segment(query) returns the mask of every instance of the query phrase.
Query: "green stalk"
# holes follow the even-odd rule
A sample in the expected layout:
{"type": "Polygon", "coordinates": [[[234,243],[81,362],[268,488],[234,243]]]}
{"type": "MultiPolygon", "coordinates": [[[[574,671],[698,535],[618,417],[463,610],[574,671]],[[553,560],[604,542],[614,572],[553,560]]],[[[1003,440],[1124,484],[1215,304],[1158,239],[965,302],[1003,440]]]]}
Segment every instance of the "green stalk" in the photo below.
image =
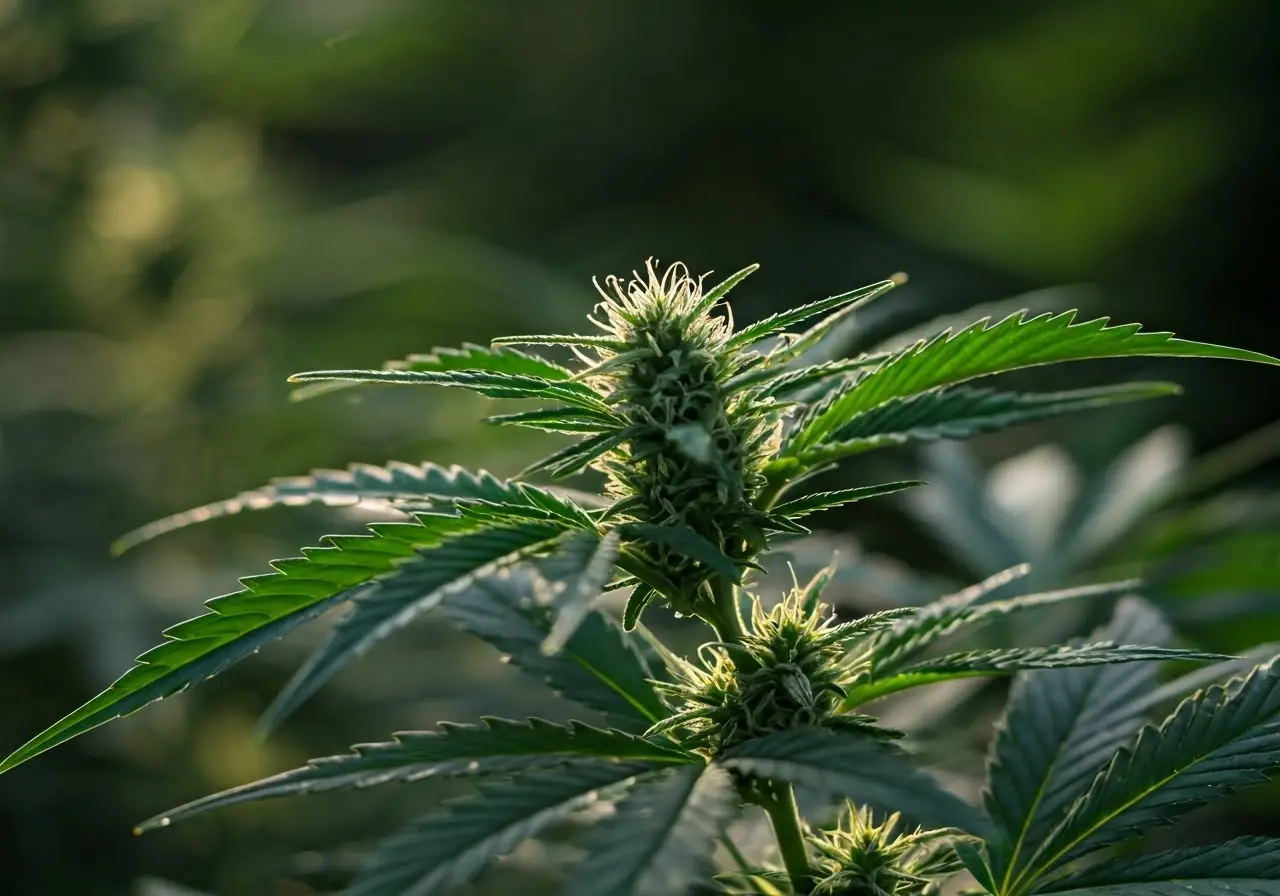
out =
{"type": "Polygon", "coordinates": [[[788,782],[769,782],[770,795],[759,803],[769,816],[786,870],[791,880],[795,894],[811,893],[814,882],[793,786],[788,782]]]}

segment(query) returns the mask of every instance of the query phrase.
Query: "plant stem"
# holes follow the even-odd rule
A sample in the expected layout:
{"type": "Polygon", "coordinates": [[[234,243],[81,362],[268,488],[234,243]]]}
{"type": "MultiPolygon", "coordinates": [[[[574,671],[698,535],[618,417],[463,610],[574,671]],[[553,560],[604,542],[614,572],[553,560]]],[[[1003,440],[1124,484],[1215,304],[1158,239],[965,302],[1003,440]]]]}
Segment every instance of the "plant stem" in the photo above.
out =
{"type": "Polygon", "coordinates": [[[806,894],[811,892],[813,885],[812,874],[793,787],[790,782],[771,782],[771,792],[768,798],[759,802],[769,816],[787,873],[797,894],[806,894]]]}
{"type": "Polygon", "coordinates": [[[736,644],[741,643],[744,632],[738,606],[737,588],[730,580],[721,577],[717,577],[711,580],[710,585],[714,599],[715,614],[713,619],[708,620],[716,630],[721,641],[736,644]]]}

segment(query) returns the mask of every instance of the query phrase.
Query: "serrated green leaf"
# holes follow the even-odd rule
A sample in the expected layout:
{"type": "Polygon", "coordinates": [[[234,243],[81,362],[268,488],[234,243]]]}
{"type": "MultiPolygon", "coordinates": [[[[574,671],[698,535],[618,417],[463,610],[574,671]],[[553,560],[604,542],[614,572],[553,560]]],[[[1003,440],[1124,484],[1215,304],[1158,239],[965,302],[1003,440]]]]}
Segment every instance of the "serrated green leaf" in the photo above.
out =
{"type": "MultiPolygon", "coordinates": [[[[887,359],[887,355],[863,355],[853,358],[834,360],[806,366],[792,366],[782,365],[758,366],[731,377],[722,387],[726,395],[754,388],[755,396],[780,398],[800,393],[815,386],[841,378],[850,373],[879,364],[887,359]]],[[[770,357],[787,353],[780,350],[770,357]]]]}
{"type": "Polygon", "coordinates": [[[733,770],[762,777],[787,780],[833,794],[843,795],[885,811],[896,811],[927,827],[956,827],[971,833],[983,833],[988,826],[983,814],[946,790],[899,753],[857,734],[802,727],[754,739],[729,750],[717,763],[733,770]]]}
{"type": "MultiPolygon", "coordinates": [[[[1024,393],[972,388],[964,386],[891,399],[853,416],[822,440],[798,453],[805,464],[827,463],[872,450],[913,441],[928,441],[940,439],[963,439],[1065,414],[1130,402],[1180,394],[1181,390],[1176,384],[1154,382],[1127,384],[1049,393],[1024,393]]],[[[789,439],[782,453],[791,454],[792,443],[789,439]]],[[[792,437],[799,439],[804,430],[795,430],[792,437]]]]}
{"type": "Polygon", "coordinates": [[[537,345],[567,347],[573,346],[608,349],[612,351],[623,351],[629,348],[628,344],[622,341],[603,336],[569,334],[571,335],[527,335],[500,337],[491,340],[491,344],[495,346],[524,345],[537,345]]]}
{"type": "MultiPolygon", "coordinates": [[[[524,375],[555,381],[569,379],[573,373],[568,369],[540,357],[508,348],[491,348],[465,343],[459,348],[438,348],[429,354],[417,354],[384,363],[383,369],[428,372],[467,370],[524,375]]],[[[295,401],[302,400],[353,386],[352,382],[316,382],[294,390],[292,397],[295,401]]]]}
{"type": "Polygon", "coordinates": [[[531,399],[562,402],[570,406],[608,414],[609,409],[591,388],[581,383],[570,381],[554,381],[522,374],[461,370],[453,371],[377,370],[309,370],[289,377],[289,382],[302,383],[337,381],[341,382],[419,385],[433,385],[468,389],[490,398],[531,399]]]}
{"type": "Polygon", "coordinates": [[[653,764],[580,761],[556,770],[527,772],[508,782],[480,786],[478,794],[457,801],[414,822],[380,847],[342,896],[442,896],[471,881],[497,859],[511,852],[519,843],[595,801],[599,792],[615,789],[634,777],[656,769],[653,764]]]}
{"type": "Polygon", "coordinates": [[[1139,324],[1108,326],[1105,318],[1074,324],[1074,310],[1055,315],[1045,314],[1030,318],[1018,313],[995,323],[984,319],[954,334],[947,330],[930,341],[921,341],[898,352],[883,364],[859,378],[851,387],[800,420],[791,442],[794,451],[803,452],[816,446],[857,415],[893,399],[906,397],[984,376],[1033,366],[1077,360],[1140,356],[1204,357],[1280,364],[1280,360],[1255,352],[1177,339],[1167,332],[1142,332],[1139,324]]]}
{"type": "MultiPolygon", "coordinates": [[[[1071,803],[1088,789],[1097,771],[1145,720],[1144,698],[1157,687],[1158,664],[1096,665],[1061,671],[1042,670],[1016,676],[988,758],[984,805],[997,830],[988,840],[991,873],[1003,890],[1020,867],[1021,854],[1046,838],[1071,803]]],[[[1172,634],[1157,610],[1137,598],[1126,598],[1119,603],[1112,621],[1095,632],[1096,639],[1163,645],[1172,634]]]]}
{"type": "Polygon", "coordinates": [[[850,292],[820,300],[772,315],[735,333],[726,343],[726,349],[743,348],[813,317],[847,306],[861,307],[898,285],[897,280],[886,280],[850,292]]]}
{"type": "Polygon", "coordinates": [[[622,620],[624,630],[633,631],[639,623],[644,610],[659,594],[647,585],[640,584],[635,587],[629,597],[625,607],[622,620]]]}
{"type": "Polygon", "coordinates": [[[642,761],[660,764],[702,763],[702,759],[673,747],[616,730],[598,728],[574,721],[566,726],[532,718],[524,722],[488,717],[479,726],[442,723],[435,732],[397,732],[391,742],[354,745],[350,753],[310,760],[307,765],[187,803],[144,822],[135,829],[139,834],[208,811],[250,801],[312,794],[339,789],[371,787],[394,782],[411,782],[433,777],[508,774],[534,768],[555,766],[576,758],[590,757],[619,761],[642,761]]]}
{"type": "Polygon", "coordinates": [[[771,514],[794,520],[813,513],[870,498],[888,495],[926,484],[919,481],[901,481],[876,485],[831,491],[817,492],[776,505],[769,510],[771,514]]]}
{"type": "Polygon", "coordinates": [[[448,595],[471,587],[478,581],[528,556],[532,552],[555,543],[564,527],[547,521],[532,521],[504,528],[489,529],[448,539],[402,563],[392,574],[377,582],[357,596],[348,615],[336,623],[332,632],[290,679],[259,720],[258,731],[263,735],[276,727],[344,667],[390,635],[439,605],[448,595]]]}
{"type": "Polygon", "coordinates": [[[707,292],[693,309],[689,313],[689,320],[699,318],[708,312],[736,286],[759,268],[759,264],[752,264],[730,276],[707,292]]]}
{"type": "Polygon", "coordinates": [[[521,475],[528,476],[538,472],[548,472],[554,479],[564,478],[579,473],[595,460],[625,441],[627,436],[625,432],[608,432],[580,440],[558,450],[527,467],[521,475]]]}
{"type": "Polygon", "coordinates": [[[364,536],[329,536],[327,546],[303,550],[304,557],[275,561],[273,573],[241,579],[245,589],[210,601],[205,605],[211,612],[164,631],[167,641],[139,657],[136,666],[96,697],[23,745],[0,765],[1,773],[59,744],[115,718],[132,713],[152,701],[172,695],[225,669],[348,597],[352,589],[390,571],[421,548],[441,542],[440,526],[450,531],[457,523],[456,518],[424,516],[414,523],[379,524],[368,527],[375,534],[364,536]]]}
{"type": "Polygon", "coordinates": [[[541,646],[542,651],[549,655],[560,651],[578,629],[611,577],[619,551],[620,535],[615,531],[600,537],[593,533],[576,533],[568,538],[556,554],[538,567],[545,586],[557,590],[551,601],[555,616],[552,626],[541,646]]]}
{"type": "Polygon", "coordinates": [[[518,413],[491,416],[484,418],[484,422],[497,425],[512,425],[552,432],[575,434],[596,434],[616,429],[625,425],[625,421],[613,416],[578,408],[562,407],[554,407],[518,413]]]}
{"type": "Polygon", "coordinates": [[[1075,667],[1164,660],[1203,661],[1223,659],[1222,655],[1175,649],[1101,642],[1074,647],[1065,645],[1053,646],[976,650],[954,653],[912,664],[891,675],[877,677],[874,681],[849,688],[844,706],[853,707],[904,690],[930,684],[964,678],[1009,675],[1021,670],[1040,669],[1059,669],[1075,667]]]}
{"type": "Polygon", "coordinates": [[[903,669],[926,648],[963,628],[987,622],[1014,613],[1064,602],[1121,594],[1130,591],[1139,584],[1136,579],[1036,593],[997,600],[990,599],[1005,586],[1028,572],[1030,567],[1022,565],[993,576],[976,585],[918,608],[917,612],[880,637],[871,653],[871,662],[868,674],[874,679],[903,669]]]}
{"type": "Polygon", "coordinates": [[[1110,860],[1053,881],[1036,891],[1040,893],[1068,893],[1092,896],[1172,896],[1176,893],[1197,896],[1261,896],[1280,893],[1280,840],[1262,837],[1242,837],[1220,844],[1170,850],[1147,855],[1110,860]]]}
{"type": "Polygon", "coordinates": [[[1066,817],[1040,845],[1011,886],[1019,892],[1026,892],[1038,877],[1088,853],[1148,832],[1195,808],[1218,801],[1244,787],[1265,781],[1268,774],[1280,767],[1280,668],[1275,660],[1224,686],[1213,686],[1186,699],[1160,727],[1145,725],[1098,774],[1088,792],[1074,803],[1066,817]]]}
{"type": "Polygon", "coordinates": [[[672,524],[662,525],[646,523],[627,523],[619,528],[624,537],[658,544],[699,562],[710,570],[740,585],[742,573],[732,559],[727,556],[716,546],[685,524],[672,524]]]}
{"type": "Polygon", "coordinates": [[[613,817],[597,825],[583,842],[588,856],[577,866],[562,892],[563,896],[668,896],[685,892],[693,882],[707,878],[717,838],[735,813],[739,803],[731,776],[721,768],[691,765],[655,775],[637,783],[619,804],[613,817]]]}
{"type": "Polygon", "coordinates": [[[551,628],[550,608],[534,605],[532,580],[511,569],[445,601],[445,612],[459,627],[487,641],[505,655],[514,666],[539,679],[561,695],[585,706],[603,712],[614,726],[642,732],[669,713],[650,681],[655,676],[638,641],[603,613],[592,609],[563,649],[554,656],[546,656],[540,648],[551,628]]]}
{"type": "Polygon", "coordinates": [[[473,473],[458,466],[444,467],[429,463],[416,465],[393,461],[383,466],[353,463],[345,470],[317,470],[305,476],[277,478],[264,487],[243,492],[235,498],[215,502],[152,522],[121,537],[112,547],[112,552],[118,555],[142,543],[174,530],[212,519],[247,511],[280,506],[300,506],[319,503],[329,506],[350,506],[365,501],[413,500],[424,503],[440,503],[447,507],[455,500],[477,499],[502,502],[509,499],[514,484],[496,478],[486,471],[473,473]]]}

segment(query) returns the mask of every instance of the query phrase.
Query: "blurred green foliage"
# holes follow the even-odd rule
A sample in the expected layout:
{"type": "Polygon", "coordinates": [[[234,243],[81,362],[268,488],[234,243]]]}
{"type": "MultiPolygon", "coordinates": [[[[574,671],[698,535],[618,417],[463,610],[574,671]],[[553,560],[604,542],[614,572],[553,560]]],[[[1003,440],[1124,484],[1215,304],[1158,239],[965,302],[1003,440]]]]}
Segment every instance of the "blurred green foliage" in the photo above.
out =
{"type": "MultiPolygon", "coordinates": [[[[469,396],[374,393],[289,405],[284,376],[305,367],[361,366],[437,345],[575,325],[593,300],[588,275],[631,269],[648,254],[727,272],[757,259],[765,266],[736,304],[743,318],[906,269],[913,283],[869,324],[884,337],[939,313],[1061,282],[1093,281],[1114,315],[1272,353],[1279,315],[1265,273],[1272,249],[1265,234],[1280,191],[1274,106],[1280,10],[1264,0],[1077,0],[785,5],[405,2],[319,3],[312,0],[0,0],[0,571],[0,737],[14,745],[117,676],[164,625],[195,615],[200,600],[233,588],[234,575],[357,519],[322,513],[222,523],[111,561],[105,547],[133,524],[297,470],[363,459],[430,459],[513,473],[526,461],[483,425],[469,396]]],[[[6,893],[144,894],[141,875],[155,875],[221,895],[323,893],[330,845],[382,834],[387,802],[319,798],[312,814],[255,808],[135,841],[129,826],[156,809],[396,730],[477,712],[558,712],[475,646],[430,623],[402,636],[380,662],[351,669],[277,738],[259,747],[247,735],[254,718],[308,648],[306,632],[257,661],[50,756],[0,781],[0,860],[6,893]]],[[[1188,397],[1160,405],[1161,419],[1187,422],[1201,451],[1280,417],[1280,393],[1258,391],[1244,366],[1188,365],[1188,397]]],[[[1125,418],[1094,416],[981,441],[988,462],[1070,431],[1083,452],[1102,457],[1132,437],[1125,418]]],[[[957,569],[903,517],[875,508],[847,521],[867,546],[944,575],[957,569]]],[[[407,789],[386,798],[409,811],[416,795],[407,789]]]]}

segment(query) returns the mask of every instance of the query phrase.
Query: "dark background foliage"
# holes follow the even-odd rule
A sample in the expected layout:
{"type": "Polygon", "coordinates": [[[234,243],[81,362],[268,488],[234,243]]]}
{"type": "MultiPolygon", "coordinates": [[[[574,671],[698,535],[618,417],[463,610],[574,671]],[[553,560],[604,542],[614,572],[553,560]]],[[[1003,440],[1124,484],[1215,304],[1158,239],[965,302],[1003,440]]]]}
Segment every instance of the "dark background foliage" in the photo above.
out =
{"type": "MultiPolygon", "coordinates": [[[[477,422],[483,402],[453,393],[383,390],[290,405],[284,377],[306,367],[374,366],[384,358],[509,332],[575,328],[593,301],[589,275],[629,271],[650,255],[725,274],[755,260],[764,266],[734,297],[740,320],[907,271],[913,279],[871,318],[886,333],[941,313],[1034,290],[1071,285],[1055,302],[1200,338],[1277,354],[1277,306],[1270,274],[1280,183],[1275,105],[1280,9],[1264,0],[1094,0],[725,4],[693,0],[628,4],[269,0],[0,0],[0,678],[0,746],[7,751],[108,683],[168,625],[198,613],[199,603],[326,531],[355,528],[356,518],[321,512],[239,519],[176,535],[117,561],[106,556],[111,539],[139,522],[286,474],[355,460],[430,459],[512,474],[547,441],[514,442],[477,422]]],[[[131,823],[180,801],[398,730],[451,718],[567,711],[499,665],[492,653],[428,621],[353,668],[266,745],[250,739],[252,721],[316,637],[307,631],[199,689],[73,743],[0,779],[0,889],[8,895],[160,893],[139,880],[153,875],[219,894],[317,894],[340,880],[349,844],[375,838],[439,791],[424,787],[253,807],[133,839],[131,823]]],[[[1163,421],[1184,422],[1200,452],[1280,417],[1278,381],[1244,365],[1189,362],[1158,367],[1189,387],[1183,399],[986,438],[976,447],[991,460],[1051,438],[1068,438],[1093,462],[1163,421]]],[[[932,568],[946,559],[889,503],[840,519],[875,548],[932,568]]]]}

